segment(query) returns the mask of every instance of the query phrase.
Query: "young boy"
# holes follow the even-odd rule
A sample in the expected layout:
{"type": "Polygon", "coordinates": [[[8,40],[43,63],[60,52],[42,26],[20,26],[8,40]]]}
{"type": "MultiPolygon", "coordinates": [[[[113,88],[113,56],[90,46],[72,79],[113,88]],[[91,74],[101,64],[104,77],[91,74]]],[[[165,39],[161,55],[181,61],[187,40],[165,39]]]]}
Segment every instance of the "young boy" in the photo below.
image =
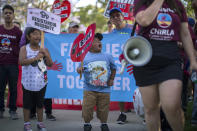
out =
{"type": "Polygon", "coordinates": [[[49,53],[47,49],[43,48],[40,48],[39,44],[41,39],[41,34],[40,30],[33,28],[29,28],[27,32],[27,37],[30,43],[26,45],[21,47],[19,57],[19,61],[22,67],[22,76],[23,96],[23,104],[24,124],[24,131],[32,131],[31,124],[29,119],[30,113],[30,109],[31,109],[33,105],[32,106],[33,101],[35,101],[37,109],[37,114],[38,118],[37,127],[40,131],[46,131],[46,129],[42,121],[43,121],[43,106],[44,98],[47,82],[47,75],[46,71],[41,70],[39,64],[40,59],[43,58],[45,61],[46,66],[52,66],[52,60],[49,53]]]}
{"type": "Polygon", "coordinates": [[[90,122],[93,118],[94,106],[97,106],[97,118],[100,119],[101,125],[101,130],[104,131],[109,131],[109,129],[107,123],[108,114],[109,110],[110,98],[110,88],[113,84],[116,72],[116,66],[114,62],[113,57],[110,55],[105,53],[101,53],[102,48],[102,44],[101,41],[103,38],[102,34],[98,33],[96,33],[93,41],[92,46],[84,59],[84,66],[82,67],[78,67],[77,70],[78,73],[83,73],[84,75],[84,92],[82,110],[82,118],[83,116],[85,122],[84,127],[84,131],[91,131],[92,126],[91,126],[90,122]]]}

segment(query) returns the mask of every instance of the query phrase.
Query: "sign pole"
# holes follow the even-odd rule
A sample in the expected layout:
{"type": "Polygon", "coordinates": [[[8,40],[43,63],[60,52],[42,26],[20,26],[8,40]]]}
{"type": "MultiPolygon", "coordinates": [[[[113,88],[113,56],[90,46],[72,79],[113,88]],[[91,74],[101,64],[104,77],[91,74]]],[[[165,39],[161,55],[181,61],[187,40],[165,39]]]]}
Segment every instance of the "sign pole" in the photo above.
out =
{"type": "Polygon", "coordinates": [[[39,47],[44,48],[44,31],[41,31],[41,46],[39,47]]]}
{"type": "MultiPolygon", "coordinates": [[[[81,68],[83,68],[83,59],[81,62],[81,68]]],[[[82,77],[82,71],[80,74],[80,80],[82,77]]]]}

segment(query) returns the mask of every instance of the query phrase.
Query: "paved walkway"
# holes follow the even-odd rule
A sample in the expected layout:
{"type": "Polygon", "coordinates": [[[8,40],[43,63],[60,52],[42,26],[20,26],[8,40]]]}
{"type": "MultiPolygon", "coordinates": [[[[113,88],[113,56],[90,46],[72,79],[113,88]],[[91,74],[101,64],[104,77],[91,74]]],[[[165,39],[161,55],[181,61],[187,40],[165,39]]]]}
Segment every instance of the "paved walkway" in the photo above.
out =
{"type": "MultiPolygon", "coordinates": [[[[44,122],[47,128],[47,131],[83,131],[83,120],[81,116],[81,111],[63,110],[53,110],[53,114],[56,116],[57,120],[55,121],[51,121],[44,119],[44,122]]],[[[142,124],[142,119],[138,117],[135,113],[127,113],[127,118],[128,122],[126,124],[122,125],[116,124],[116,120],[119,114],[119,112],[117,111],[110,111],[108,119],[108,125],[110,129],[110,131],[146,131],[146,129],[145,125],[142,124]]],[[[0,131],[23,131],[23,121],[22,108],[18,108],[17,113],[18,111],[19,119],[20,120],[11,120],[9,119],[8,108],[4,113],[4,118],[2,119],[0,119],[0,131]]],[[[99,121],[96,117],[96,114],[94,114],[94,118],[91,122],[93,129],[92,127],[92,131],[100,131],[100,125],[99,121]]],[[[36,120],[32,120],[33,131],[37,131],[36,126],[36,120]]],[[[44,117],[45,119],[45,114],[44,117]]]]}

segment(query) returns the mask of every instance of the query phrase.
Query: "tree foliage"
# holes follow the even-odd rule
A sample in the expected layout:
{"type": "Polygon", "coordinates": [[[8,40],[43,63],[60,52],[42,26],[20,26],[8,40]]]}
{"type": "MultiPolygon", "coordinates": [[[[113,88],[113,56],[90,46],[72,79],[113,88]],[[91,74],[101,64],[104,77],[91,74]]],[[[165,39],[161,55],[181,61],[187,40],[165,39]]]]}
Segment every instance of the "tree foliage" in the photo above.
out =
{"type": "Polygon", "coordinates": [[[90,5],[84,8],[85,7],[82,7],[78,8],[78,11],[74,12],[73,13],[74,16],[80,16],[80,21],[82,25],[83,23],[86,27],[92,23],[96,23],[97,28],[96,32],[101,32],[107,28],[106,25],[108,19],[103,16],[104,10],[106,9],[99,7],[90,5]]]}
{"type": "Polygon", "coordinates": [[[193,9],[192,8],[191,3],[192,5],[192,0],[183,0],[188,3],[187,4],[186,7],[185,5],[188,17],[191,17],[195,18],[193,9]]]}
{"type": "Polygon", "coordinates": [[[5,4],[9,4],[13,6],[15,10],[15,20],[21,23],[21,24],[23,27],[26,21],[27,15],[27,8],[30,7],[38,8],[42,9],[47,10],[49,11],[51,7],[51,4],[50,6],[47,0],[7,0],[7,1],[2,3],[1,6],[3,6],[5,4]]]}

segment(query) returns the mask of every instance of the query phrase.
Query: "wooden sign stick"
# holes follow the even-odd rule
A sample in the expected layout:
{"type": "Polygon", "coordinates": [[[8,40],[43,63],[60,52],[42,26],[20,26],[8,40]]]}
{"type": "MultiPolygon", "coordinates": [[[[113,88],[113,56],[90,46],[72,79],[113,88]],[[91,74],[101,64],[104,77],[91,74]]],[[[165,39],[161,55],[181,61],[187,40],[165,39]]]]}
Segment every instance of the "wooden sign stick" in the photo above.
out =
{"type": "MultiPolygon", "coordinates": [[[[83,59],[81,62],[81,68],[83,68],[83,59]]],[[[82,71],[80,74],[80,80],[82,77],[82,71]]]]}
{"type": "Polygon", "coordinates": [[[41,31],[41,46],[39,47],[44,48],[44,33],[45,32],[41,31]]]}

